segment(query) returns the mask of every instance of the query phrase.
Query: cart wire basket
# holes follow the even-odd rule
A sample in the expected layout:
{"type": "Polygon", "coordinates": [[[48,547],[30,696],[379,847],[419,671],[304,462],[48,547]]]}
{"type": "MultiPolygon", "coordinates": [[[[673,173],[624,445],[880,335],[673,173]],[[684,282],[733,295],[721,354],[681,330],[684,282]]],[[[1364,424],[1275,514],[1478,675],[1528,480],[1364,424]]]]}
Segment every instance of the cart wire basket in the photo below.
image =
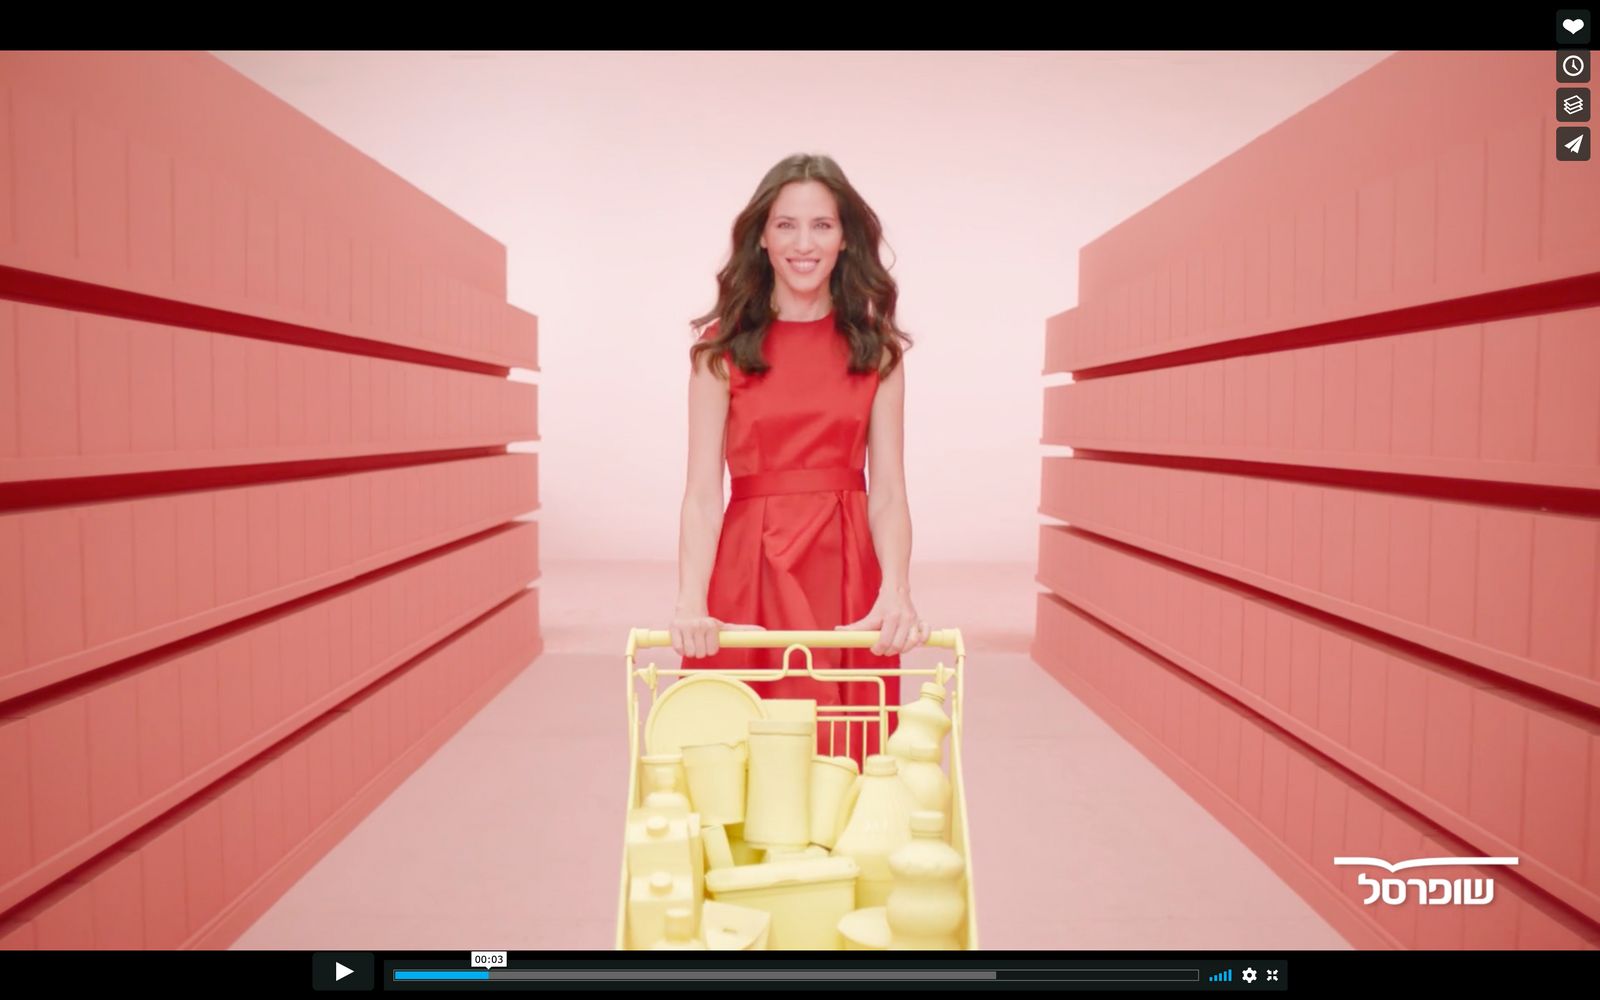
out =
{"type": "MultiPolygon", "coordinates": [[[[884,677],[922,677],[947,689],[946,703],[951,722],[947,773],[951,784],[951,804],[947,824],[949,842],[965,861],[965,917],[961,937],[965,950],[978,949],[973,870],[962,771],[965,649],[959,628],[934,630],[923,645],[954,651],[954,668],[941,663],[927,669],[815,668],[810,649],[870,647],[881,637],[878,631],[832,630],[730,630],[719,632],[718,644],[725,648],[783,648],[780,669],[764,670],[689,666],[693,658],[686,658],[682,669],[662,669],[652,662],[641,668],[636,666],[636,653],[641,649],[671,647],[671,631],[634,628],[629,631],[625,653],[629,759],[628,810],[641,806],[640,748],[644,723],[664,688],[661,680],[710,672],[745,682],[773,681],[798,673],[825,681],[877,682],[878,705],[817,705],[818,731],[827,726],[835,753],[848,753],[856,738],[865,739],[875,726],[880,749],[887,744],[889,714],[901,711],[901,706],[887,704],[884,677]],[[797,654],[804,667],[792,667],[797,654]]],[[[624,833],[615,944],[617,951],[627,949],[627,911],[630,884],[624,833]]]]}

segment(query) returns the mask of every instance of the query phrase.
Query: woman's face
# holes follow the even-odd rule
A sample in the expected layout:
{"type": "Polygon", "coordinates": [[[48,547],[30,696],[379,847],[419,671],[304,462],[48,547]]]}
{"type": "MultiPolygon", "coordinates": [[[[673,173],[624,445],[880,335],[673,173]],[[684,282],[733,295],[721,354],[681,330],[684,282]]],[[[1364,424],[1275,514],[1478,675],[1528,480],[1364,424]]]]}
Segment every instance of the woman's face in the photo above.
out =
{"type": "Polygon", "coordinates": [[[767,252],[777,279],[796,293],[809,296],[826,287],[840,252],[844,247],[842,226],[838,217],[836,201],[830,189],[818,181],[792,182],[782,189],[771,207],[762,238],[762,246],[767,252]]]}

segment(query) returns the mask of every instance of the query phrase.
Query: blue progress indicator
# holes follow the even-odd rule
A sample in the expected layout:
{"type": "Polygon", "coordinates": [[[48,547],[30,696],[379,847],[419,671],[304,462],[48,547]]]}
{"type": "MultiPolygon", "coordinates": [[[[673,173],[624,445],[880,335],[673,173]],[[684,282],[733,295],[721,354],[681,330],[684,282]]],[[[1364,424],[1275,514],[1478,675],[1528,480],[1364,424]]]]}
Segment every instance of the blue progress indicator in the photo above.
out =
{"type": "Polygon", "coordinates": [[[394,970],[395,981],[411,980],[416,981],[475,980],[489,980],[489,969],[472,969],[468,970],[394,970]]]}

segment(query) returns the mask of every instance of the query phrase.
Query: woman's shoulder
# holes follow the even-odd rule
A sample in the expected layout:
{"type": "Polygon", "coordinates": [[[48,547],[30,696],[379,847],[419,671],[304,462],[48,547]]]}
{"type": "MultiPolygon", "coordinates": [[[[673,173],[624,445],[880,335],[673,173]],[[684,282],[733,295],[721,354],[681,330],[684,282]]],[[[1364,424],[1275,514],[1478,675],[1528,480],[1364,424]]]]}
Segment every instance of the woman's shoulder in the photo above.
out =
{"type": "Polygon", "coordinates": [[[877,376],[880,381],[894,370],[898,370],[899,364],[893,362],[893,353],[889,345],[885,344],[882,347],[876,371],[877,376]]]}
{"type": "MultiPolygon", "coordinates": [[[[718,337],[719,333],[717,324],[714,320],[700,334],[697,341],[698,344],[708,344],[714,342],[718,337]]],[[[731,350],[726,348],[722,351],[725,356],[731,354],[731,350]]]]}
{"type": "MultiPolygon", "coordinates": [[[[721,354],[724,364],[724,369],[731,384],[736,378],[737,367],[733,362],[733,351],[729,348],[724,348],[721,354]]],[[[709,343],[715,340],[718,334],[718,325],[716,321],[712,321],[700,335],[696,343],[709,343]]]]}

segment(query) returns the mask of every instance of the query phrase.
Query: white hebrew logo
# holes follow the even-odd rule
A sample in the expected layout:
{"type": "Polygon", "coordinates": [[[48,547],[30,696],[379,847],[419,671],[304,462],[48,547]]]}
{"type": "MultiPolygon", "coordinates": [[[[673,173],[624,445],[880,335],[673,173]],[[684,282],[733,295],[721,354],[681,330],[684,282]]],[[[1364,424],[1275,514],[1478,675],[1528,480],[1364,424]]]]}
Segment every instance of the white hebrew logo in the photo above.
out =
{"type": "MultiPolygon", "coordinates": [[[[1417,902],[1424,905],[1452,904],[1459,905],[1485,905],[1493,900],[1494,887],[1492,878],[1461,878],[1450,880],[1439,878],[1376,878],[1363,872],[1357,879],[1359,887],[1370,888],[1371,894],[1362,902],[1369,905],[1381,898],[1385,904],[1398,905],[1406,901],[1411,886],[1415,886],[1417,902]]],[[[1443,866],[1471,866],[1497,864],[1516,865],[1520,860],[1514,857],[1442,858],[1413,859],[1391,864],[1383,859],[1368,857],[1336,857],[1333,864],[1380,867],[1394,874],[1410,868],[1443,866]]]]}

